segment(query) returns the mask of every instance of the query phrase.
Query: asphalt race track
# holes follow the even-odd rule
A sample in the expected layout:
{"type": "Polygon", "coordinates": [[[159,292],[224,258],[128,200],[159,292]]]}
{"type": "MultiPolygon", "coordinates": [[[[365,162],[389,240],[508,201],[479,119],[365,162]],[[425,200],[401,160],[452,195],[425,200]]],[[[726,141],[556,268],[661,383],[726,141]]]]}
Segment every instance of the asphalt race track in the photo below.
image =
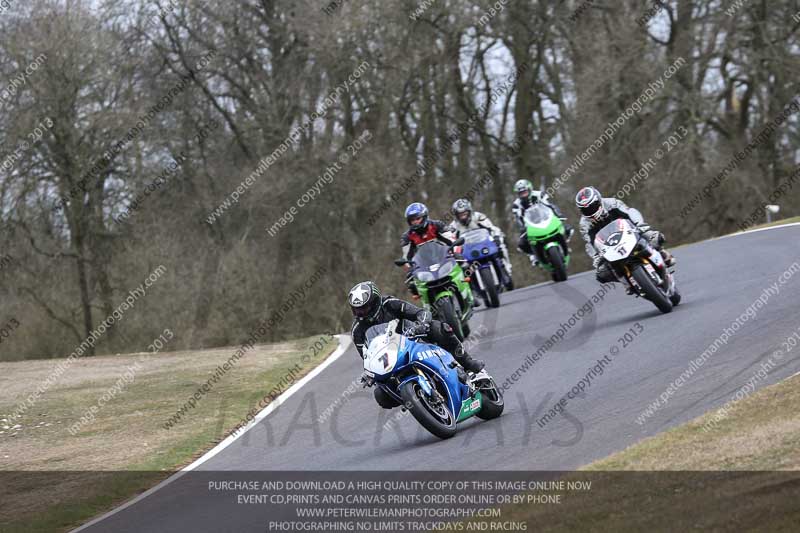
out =
{"type": "MultiPolygon", "coordinates": [[[[444,442],[422,430],[410,415],[399,416],[394,424],[386,425],[400,410],[384,411],[375,404],[370,391],[357,388],[353,395],[344,392],[361,371],[360,360],[352,347],[277,409],[218,455],[203,463],[198,470],[354,470],[379,471],[402,470],[571,470],[622,449],[642,439],[682,423],[728,401],[799,326],[797,310],[800,300],[800,273],[784,274],[795,261],[800,265],[800,226],[796,225],[728,237],[676,249],[677,279],[684,300],[672,313],[663,315],[649,302],[626,295],[622,286],[608,291],[601,302],[575,322],[565,336],[518,377],[505,393],[506,409],[500,420],[468,419],[455,437],[444,442]],[[705,360],[649,418],[638,424],[636,419],[739,317],[775,283],[777,287],[716,352],[705,360]],[[605,354],[611,359],[584,389],[582,396],[569,399],[564,413],[543,424],[536,423],[555,403],[576,386],[605,354]],[[631,330],[638,333],[631,342],[620,339],[631,330]],[[327,409],[339,398],[339,409],[327,409]]],[[[478,340],[470,351],[487,362],[487,369],[500,385],[602,287],[586,272],[559,284],[549,283],[501,294],[501,308],[477,312],[471,327],[478,340]]],[[[89,531],[249,531],[253,522],[236,523],[240,516],[216,512],[178,480],[83,530],[89,531]]],[[[786,355],[758,386],[773,384],[800,371],[800,362],[794,352],[786,355]]]]}

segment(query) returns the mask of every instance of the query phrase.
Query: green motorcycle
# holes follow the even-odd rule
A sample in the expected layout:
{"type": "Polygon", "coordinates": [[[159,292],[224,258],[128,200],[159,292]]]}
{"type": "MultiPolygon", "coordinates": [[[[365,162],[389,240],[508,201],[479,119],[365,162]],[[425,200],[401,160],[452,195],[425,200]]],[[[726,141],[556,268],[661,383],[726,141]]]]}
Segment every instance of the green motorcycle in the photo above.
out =
{"type": "Polygon", "coordinates": [[[557,282],[568,280],[567,269],[570,259],[570,252],[567,240],[567,233],[563,223],[555,214],[551,208],[540,202],[528,208],[523,215],[527,236],[531,246],[540,265],[551,274],[553,280],[557,282]]]}
{"type": "MultiPolygon", "coordinates": [[[[403,259],[394,261],[396,265],[401,266],[407,264],[411,265],[411,274],[424,307],[431,310],[435,318],[450,325],[459,339],[463,341],[470,333],[468,322],[474,311],[474,299],[470,285],[462,268],[452,255],[450,247],[438,241],[430,241],[420,245],[411,261],[403,259]]],[[[454,247],[463,243],[463,237],[455,242],[454,247]]]]}

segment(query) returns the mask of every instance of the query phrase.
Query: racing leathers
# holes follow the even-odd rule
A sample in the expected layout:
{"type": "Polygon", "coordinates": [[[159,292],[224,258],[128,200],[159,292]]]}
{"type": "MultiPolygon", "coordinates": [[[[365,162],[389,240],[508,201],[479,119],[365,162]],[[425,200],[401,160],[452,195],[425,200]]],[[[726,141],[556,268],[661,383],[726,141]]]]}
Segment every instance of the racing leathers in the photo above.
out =
{"type": "Polygon", "coordinates": [[[411,260],[416,252],[417,247],[426,242],[433,240],[438,240],[450,246],[454,243],[442,234],[449,230],[443,221],[431,219],[421,231],[410,229],[404,233],[401,239],[402,252],[404,259],[411,260]]]}
{"type": "Polygon", "coordinates": [[[512,268],[504,238],[505,237],[501,229],[493,224],[491,220],[484,214],[475,210],[471,216],[469,221],[466,225],[455,217],[450,225],[457,238],[465,232],[477,229],[485,229],[489,231],[495,242],[502,251],[504,261],[507,272],[511,274],[512,268]]]}
{"type": "MultiPolygon", "coordinates": [[[[411,303],[392,296],[382,296],[379,310],[372,318],[354,319],[351,331],[352,339],[360,356],[364,357],[367,330],[375,325],[388,323],[395,319],[402,319],[404,329],[413,326],[413,331],[422,340],[439,346],[451,353],[458,363],[470,372],[479,372],[484,366],[483,361],[474,359],[469,355],[449,324],[433,319],[432,313],[411,303]]],[[[382,407],[389,408],[398,407],[398,403],[381,389],[375,388],[375,399],[382,407]]]]}
{"type": "Polygon", "coordinates": [[[674,260],[669,252],[663,249],[664,237],[662,233],[653,229],[646,223],[638,210],[630,207],[620,200],[613,198],[603,198],[602,200],[606,215],[597,221],[582,215],[579,225],[579,229],[584,240],[586,252],[592,259],[598,281],[602,283],[618,281],[610,266],[599,254],[594,245],[594,239],[598,231],[614,220],[624,218],[633,223],[643,234],[653,247],[662,253],[668,266],[674,265],[674,260]]]}
{"type": "MultiPolygon", "coordinates": [[[[401,239],[402,253],[404,258],[410,261],[415,254],[418,246],[432,240],[438,240],[451,247],[453,242],[442,234],[449,230],[441,220],[430,219],[422,230],[409,229],[403,235],[401,239]]],[[[410,269],[407,265],[406,269],[407,275],[405,282],[409,291],[414,297],[418,296],[418,292],[414,283],[410,269]]]]}

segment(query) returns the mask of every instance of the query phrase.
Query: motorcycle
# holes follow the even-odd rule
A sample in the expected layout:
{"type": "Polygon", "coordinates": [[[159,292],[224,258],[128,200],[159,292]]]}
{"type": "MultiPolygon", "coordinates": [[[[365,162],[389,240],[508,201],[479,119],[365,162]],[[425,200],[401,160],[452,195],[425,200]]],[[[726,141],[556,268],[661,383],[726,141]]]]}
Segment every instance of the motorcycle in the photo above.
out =
{"type": "Polygon", "coordinates": [[[486,420],[498,417],[503,413],[504,403],[502,393],[490,375],[483,370],[475,374],[467,374],[456,362],[452,355],[441,347],[418,341],[409,329],[404,332],[400,329],[402,321],[394,320],[388,323],[373,326],[366,331],[367,348],[364,357],[365,386],[379,386],[391,397],[406,408],[419,423],[432,434],[443,439],[452,437],[456,432],[456,424],[474,416],[486,420]]]}
{"type": "Polygon", "coordinates": [[[567,280],[567,269],[570,259],[570,250],[568,245],[566,228],[561,220],[555,214],[551,208],[542,203],[538,202],[527,209],[523,216],[528,240],[540,265],[551,274],[553,281],[558,282],[567,280]]]}
{"type": "Polygon", "coordinates": [[[462,253],[466,260],[470,261],[471,281],[474,289],[489,307],[499,307],[499,294],[504,290],[513,290],[513,281],[506,269],[501,251],[488,230],[482,228],[467,231],[463,233],[464,243],[462,253]]]}
{"type": "Polygon", "coordinates": [[[626,284],[632,293],[650,300],[662,313],[668,313],[681,302],[681,296],[677,289],[674,276],[668,269],[660,252],[654,248],[639,229],[627,219],[616,219],[605,226],[594,236],[594,244],[602,258],[608,262],[616,276],[626,284]]]}
{"type": "MultiPolygon", "coordinates": [[[[436,318],[450,325],[461,342],[471,333],[468,322],[474,311],[474,300],[469,280],[458,261],[452,256],[450,248],[440,241],[429,241],[419,245],[412,261],[404,259],[396,260],[395,264],[399,266],[407,264],[411,266],[411,274],[421,300],[426,309],[430,309],[436,318]]],[[[464,241],[460,237],[453,246],[463,245],[464,241]]]]}

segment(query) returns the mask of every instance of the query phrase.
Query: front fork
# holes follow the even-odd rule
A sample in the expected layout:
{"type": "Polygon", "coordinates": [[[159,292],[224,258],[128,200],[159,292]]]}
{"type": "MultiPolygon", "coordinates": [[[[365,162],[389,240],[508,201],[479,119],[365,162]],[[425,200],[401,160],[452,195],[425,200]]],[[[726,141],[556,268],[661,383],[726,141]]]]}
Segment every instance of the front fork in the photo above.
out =
{"type": "MultiPolygon", "coordinates": [[[[472,262],[471,269],[472,274],[471,277],[477,278],[477,285],[480,290],[485,291],[486,287],[484,283],[483,278],[480,274],[481,266],[480,262],[472,262]]],[[[495,262],[490,262],[486,268],[489,268],[492,273],[492,278],[496,287],[501,284],[497,274],[495,262]]]]}
{"type": "MultiPolygon", "coordinates": [[[[669,295],[673,294],[675,290],[674,276],[669,271],[663,258],[662,254],[648,243],[645,249],[649,257],[642,257],[642,263],[649,274],[654,272],[661,277],[662,281],[656,284],[669,295]]],[[[623,265],[624,271],[624,275],[622,278],[630,287],[636,290],[637,294],[640,294],[640,288],[632,276],[630,270],[627,265],[623,265]]],[[[616,277],[620,278],[619,274],[613,269],[612,270],[616,277]]]]}

